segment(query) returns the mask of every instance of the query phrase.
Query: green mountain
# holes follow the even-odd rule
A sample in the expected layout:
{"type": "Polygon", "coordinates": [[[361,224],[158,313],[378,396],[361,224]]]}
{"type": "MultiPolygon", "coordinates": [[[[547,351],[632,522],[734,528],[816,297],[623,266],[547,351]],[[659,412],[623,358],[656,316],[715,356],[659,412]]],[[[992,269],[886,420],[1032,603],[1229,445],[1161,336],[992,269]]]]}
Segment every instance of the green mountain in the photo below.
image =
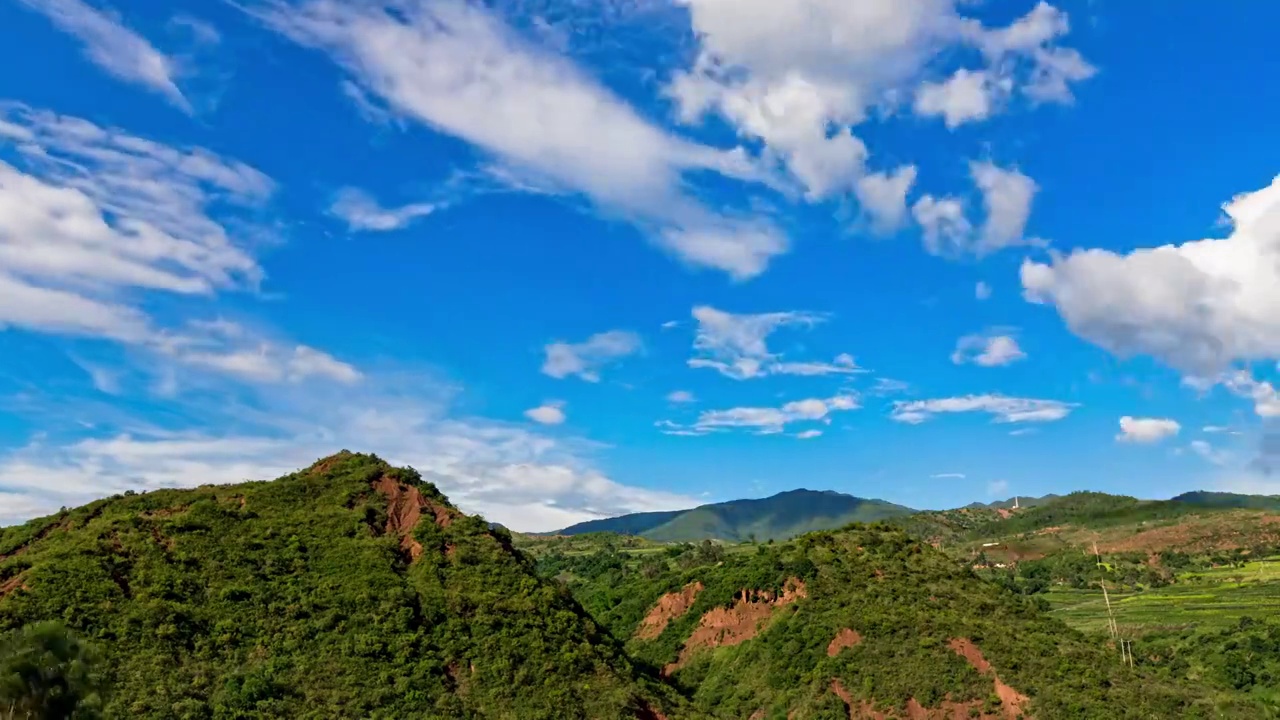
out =
{"type": "Polygon", "coordinates": [[[1181,494],[1171,499],[1175,502],[1203,507],[1270,510],[1280,510],[1280,496],[1274,495],[1249,495],[1223,492],[1195,491],[1181,494]]]}
{"type": "Polygon", "coordinates": [[[636,535],[660,542],[683,542],[710,539],[740,542],[754,538],[760,541],[786,539],[808,532],[835,528],[854,522],[870,522],[914,513],[911,509],[883,501],[863,499],[832,491],[797,489],[761,499],[747,499],[706,505],[683,511],[643,513],[581,523],[562,530],[556,534],[569,535],[602,532],[636,535]]]}
{"type": "MultiPolygon", "coordinates": [[[[23,638],[49,636],[43,621],[60,620],[100,655],[105,690],[99,714],[109,718],[562,718],[697,718],[672,690],[641,671],[560,584],[540,579],[506,532],[460,512],[414,471],[393,468],[374,457],[343,453],[274,481],[118,496],[0,531],[0,648],[31,645],[23,638]]],[[[13,690],[10,677],[0,677],[0,699],[13,690]]],[[[32,666],[0,656],[0,668],[32,666]]]]}
{"type": "MultiPolygon", "coordinates": [[[[784,543],[740,547],[699,558],[702,546],[664,555],[640,553],[638,563],[609,562],[609,553],[559,557],[550,570],[567,577],[576,597],[615,637],[626,638],[631,657],[667,678],[709,716],[723,719],[980,718],[984,720],[1156,718],[1255,718],[1268,716],[1254,696],[1229,694],[1198,679],[1202,666],[1191,655],[1143,654],[1133,668],[1122,663],[1117,646],[1104,636],[1085,636],[1047,615],[1043,599],[1012,592],[901,530],[884,523],[807,534],[784,543]]],[[[1280,635],[1280,624],[1251,631],[1263,644],[1280,635]]]]}
{"type": "Polygon", "coordinates": [[[965,508],[976,509],[1005,509],[1024,508],[1029,508],[1047,504],[1062,497],[1053,493],[1038,497],[1020,497],[986,503],[975,502],[965,506],[965,508]]]}

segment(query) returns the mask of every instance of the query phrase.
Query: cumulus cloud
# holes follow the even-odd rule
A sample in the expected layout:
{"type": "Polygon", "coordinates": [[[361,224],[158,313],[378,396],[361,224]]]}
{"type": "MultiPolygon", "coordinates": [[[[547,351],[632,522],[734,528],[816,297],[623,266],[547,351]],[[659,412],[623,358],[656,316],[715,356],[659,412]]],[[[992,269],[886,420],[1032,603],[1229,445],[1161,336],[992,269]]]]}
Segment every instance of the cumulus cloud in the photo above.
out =
{"type": "Polygon", "coordinates": [[[907,195],[914,183],[917,175],[917,168],[908,165],[900,167],[891,173],[878,172],[865,175],[857,180],[854,190],[861,206],[870,218],[873,230],[880,234],[889,234],[902,227],[908,216],[907,195]]]}
{"type": "Polygon", "coordinates": [[[391,113],[466,141],[495,159],[507,177],[533,177],[532,186],[583,195],[611,215],[625,217],[647,232],[654,242],[691,265],[719,269],[740,280],[762,273],[772,257],[788,251],[788,239],[768,218],[712,210],[688,188],[689,175],[708,172],[751,182],[768,180],[741,151],[716,149],[685,140],[649,122],[622,99],[563,56],[517,32],[499,16],[479,4],[453,0],[400,3],[392,11],[382,3],[323,0],[292,3],[263,1],[250,12],[298,43],[325,51],[347,74],[365,100],[378,99],[391,113]]]}
{"type": "Polygon", "coordinates": [[[959,13],[956,0],[866,0],[854,3],[810,0],[780,3],[769,0],[745,0],[731,4],[716,0],[684,0],[699,47],[692,67],[675,75],[668,92],[677,101],[681,119],[691,124],[714,113],[763,146],[761,159],[785,171],[813,201],[849,193],[867,173],[868,148],[853,131],[877,109],[913,97],[917,113],[942,116],[950,126],[987,118],[1004,105],[1006,97],[1019,91],[1036,102],[1070,101],[1070,84],[1086,78],[1093,71],[1078,54],[1057,44],[1069,30],[1066,14],[1045,3],[1007,27],[989,29],[959,13]],[[981,67],[962,67],[941,83],[930,76],[931,69],[966,47],[980,49],[981,67]]]}
{"type": "Polygon", "coordinates": [[[551,401],[525,411],[525,416],[538,423],[546,425],[558,425],[563,423],[566,419],[566,415],[563,409],[564,403],[559,401],[551,401]]]}
{"type": "Polygon", "coordinates": [[[1012,92],[1012,80],[1008,78],[999,78],[986,71],[972,71],[962,67],[944,82],[923,82],[917,91],[914,107],[916,113],[923,116],[942,116],[947,127],[953,129],[965,123],[986,120],[992,115],[1000,98],[1012,92]]]}
{"type": "Polygon", "coordinates": [[[1144,248],[1123,254],[1101,249],[1077,250],[1068,255],[1055,255],[1048,264],[1025,260],[1021,268],[1021,281],[1028,300],[1053,306],[1074,333],[1122,357],[1146,354],[1185,373],[1210,376],[1223,372],[1230,364],[1280,358],[1280,180],[1278,176],[1269,187],[1235,197],[1223,207],[1232,229],[1226,237],[1144,248]]]}
{"type": "Polygon", "coordinates": [[[938,198],[927,194],[920,197],[912,207],[912,216],[921,227],[925,249],[931,254],[945,256],[959,255],[966,251],[970,244],[973,228],[966,215],[963,201],[955,197],[938,198]]]}
{"type": "Polygon", "coordinates": [[[632,331],[613,330],[593,335],[581,343],[554,342],[545,346],[545,359],[541,372],[554,378],[560,379],[570,376],[576,376],[588,382],[599,382],[602,368],[621,359],[641,351],[643,347],[640,337],[632,331]]]}
{"type": "Polygon", "coordinates": [[[823,434],[822,431],[815,429],[810,429],[795,434],[794,437],[798,439],[813,439],[819,437],[823,434]]]}
{"type": "Polygon", "coordinates": [[[171,103],[188,113],[193,110],[175,83],[179,68],[174,60],[160,52],[139,34],[125,27],[118,15],[97,9],[81,0],[17,0],[23,5],[44,15],[60,30],[79,40],[88,59],[104,71],[121,80],[140,85],[167,98],[171,103]]]}
{"type": "Polygon", "coordinates": [[[696,399],[693,393],[685,390],[678,390],[670,393],[666,396],[666,400],[671,403],[682,404],[695,402],[696,399]]]}
{"type": "Polygon", "coordinates": [[[1116,437],[1117,441],[1137,443],[1154,443],[1173,436],[1180,432],[1181,425],[1174,420],[1162,418],[1140,418],[1129,416],[1123,416],[1119,421],[1121,431],[1116,437]]]}
{"type": "Polygon", "coordinates": [[[864,372],[849,353],[840,353],[831,362],[811,361],[788,361],[768,349],[767,340],[776,330],[786,327],[811,327],[824,321],[826,317],[816,313],[796,311],[755,314],[733,314],[708,306],[697,306],[691,311],[697,327],[694,343],[695,356],[688,360],[689,367],[713,369],[727,377],[740,380],[776,375],[816,376],[838,374],[852,374],[864,372]]]}
{"type": "Polygon", "coordinates": [[[372,196],[356,188],[345,188],[339,192],[330,206],[329,213],[344,222],[351,231],[392,231],[405,228],[416,220],[429,215],[439,209],[435,203],[413,203],[394,208],[384,208],[372,196]]]}
{"type": "Polygon", "coordinates": [[[657,424],[665,434],[698,435],[733,429],[751,429],[758,435],[777,434],[783,432],[787,425],[808,421],[829,421],[830,413],[857,410],[861,405],[856,395],[849,392],[824,399],[813,398],[789,402],[779,407],[738,407],[720,410],[704,410],[692,425],[686,426],[670,421],[661,421],[657,424]]]}
{"type": "Polygon", "coordinates": [[[971,178],[981,197],[984,214],[983,220],[977,227],[970,221],[964,200],[955,196],[939,197],[929,194],[922,195],[911,208],[912,216],[921,229],[924,246],[927,252],[944,257],[983,256],[1008,247],[1023,245],[1044,245],[1044,240],[1024,237],[1038,185],[1032,179],[1015,168],[1003,168],[989,161],[969,163],[971,178]]]}
{"type": "Polygon", "coordinates": [[[1038,187],[1032,179],[1016,169],[999,167],[992,162],[972,162],[970,166],[971,176],[982,195],[986,216],[978,232],[978,243],[975,251],[980,255],[1005,247],[1027,243],[1024,239],[1025,228],[1030,215],[1032,203],[1038,187]]]}
{"type": "Polygon", "coordinates": [[[1012,336],[992,334],[972,334],[960,338],[951,356],[952,362],[956,364],[972,363],[984,367],[1005,366],[1027,358],[1026,354],[1012,336]]]}
{"type": "Polygon", "coordinates": [[[986,394],[914,401],[896,401],[891,416],[895,421],[918,425],[940,414],[981,412],[992,415],[995,422],[1004,423],[1048,422],[1064,419],[1078,405],[1059,401],[1005,396],[997,394],[986,394]]]}

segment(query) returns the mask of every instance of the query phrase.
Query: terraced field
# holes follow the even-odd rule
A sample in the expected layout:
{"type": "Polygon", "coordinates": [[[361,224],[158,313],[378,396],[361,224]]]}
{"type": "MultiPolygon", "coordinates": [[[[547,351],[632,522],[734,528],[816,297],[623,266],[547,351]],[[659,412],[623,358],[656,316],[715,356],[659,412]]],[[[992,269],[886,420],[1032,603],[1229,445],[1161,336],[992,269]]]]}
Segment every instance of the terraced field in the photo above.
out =
{"type": "MultiPolygon", "coordinates": [[[[1280,556],[1236,568],[1221,568],[1180,574],[1177,583],[1167,587],[1134,592],[1110,594],[1111,604],[1122,633],[1130,637],[1140,637],[1144,634],[1189,628],[1202,629],[1218,629],[1236,625],[1241,617],[1266,618],[1280,615],[1280,556]]],[[[1041,594],[1053,606],[1052,614],[1072,626],[1087,632],[1106,632],[1107,616],[1102,591],[1097,587],[1086,589],[1055,588],[1041,594]]]]}

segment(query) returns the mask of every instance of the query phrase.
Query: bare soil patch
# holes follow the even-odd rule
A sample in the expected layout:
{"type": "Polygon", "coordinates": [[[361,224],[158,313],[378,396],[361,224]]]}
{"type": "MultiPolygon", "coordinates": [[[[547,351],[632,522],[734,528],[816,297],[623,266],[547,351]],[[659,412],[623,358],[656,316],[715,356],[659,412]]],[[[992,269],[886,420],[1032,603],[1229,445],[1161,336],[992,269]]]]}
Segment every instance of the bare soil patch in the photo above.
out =
{"type": "Polygon", "coordinates": [[[0,584],[0,600],[19,589],[25,590],[29,589],[23,579],[26,573],[20,573],[0,584]]]}
{"type": "Polygon", "coordinates": [[[453,514],[451,510],[424,497],[416,487],[402,483],[389,475],[384,475],[372,483],[373,489],[387,498],[387,523],[384,532],[399,536],[401,540],[401,548],[410,555],[411,560],[416,560],[423,552],[422,546],[414,539],[412,534],[426,509],[433,521],[440,527],[447,527],[453,522],[453,514]]]}
{"type": "Polygon", "coordinates": [[[960,655],[976,670],[982,674],[991,676],[996,694],[1001,699],[1004,716],[1010,720],[1015,720],[1021,717],[1031,717],[1026,714],[1026,708],[1030,701],[1029,698],[1006,684],[1000,679],[991,664],[986,660],[981,651],[972,641],[966,638],[955,638],[950,641],[949,645],[953,651],[960,655]]]}
{"type": "Polygon", "coordinates": [[[786,582],[782,593],[775,595],[772,591],[744,589],[737,593],[734,603],[729,607],[717,607],[703,615],[698,626],[686,641],[677,660],[664,668],[664,674],[670,674],[680,667],[696,652],[701,649],[736,645],[755,637],[777,608],[787,605],[808,595],[803,581],[793,577],[786,582]]]}
{"type": "Polygon", "coordinates": [[[827,653],[828,657],[834,657],[844,648],[856,646],[862,642],[863,638],[858,632],[849,628],[845,628],[840,630],[830,643],[827,649],[827,653]]]}
{"type": "Polygon", "coordinates": [[[670,622],[684,615],[693,604],[697,596],[705,587],[699,580],[686,585],[678,592],[668,593],[662,596],[641,622],[639,629],[635,633],[636,638],[644,640],[651,640],[660,636],[670,622]]]}

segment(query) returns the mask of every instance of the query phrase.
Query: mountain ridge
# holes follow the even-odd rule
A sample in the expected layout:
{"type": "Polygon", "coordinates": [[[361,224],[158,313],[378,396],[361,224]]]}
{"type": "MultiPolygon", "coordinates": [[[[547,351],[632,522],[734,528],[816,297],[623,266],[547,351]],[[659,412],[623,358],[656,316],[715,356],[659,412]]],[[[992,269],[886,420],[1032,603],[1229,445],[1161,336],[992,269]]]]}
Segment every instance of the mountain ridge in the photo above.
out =
{"type": "Polygon", "coordinates": [[[861,498],[831,490],[814,490],[799,488],[781,492],[765,498],[747,498],[703,505],[683,510],[631,514],[579,523],[549,534],[569,536],[595,532],[611,532],[642,537],[661,542],[675,542],[714,539],[733,541],[760,540],[782,540],[811,531],[832,529],[854,522],[868,522],[915,513],[913,509],[881,500],[861,498]]]}

